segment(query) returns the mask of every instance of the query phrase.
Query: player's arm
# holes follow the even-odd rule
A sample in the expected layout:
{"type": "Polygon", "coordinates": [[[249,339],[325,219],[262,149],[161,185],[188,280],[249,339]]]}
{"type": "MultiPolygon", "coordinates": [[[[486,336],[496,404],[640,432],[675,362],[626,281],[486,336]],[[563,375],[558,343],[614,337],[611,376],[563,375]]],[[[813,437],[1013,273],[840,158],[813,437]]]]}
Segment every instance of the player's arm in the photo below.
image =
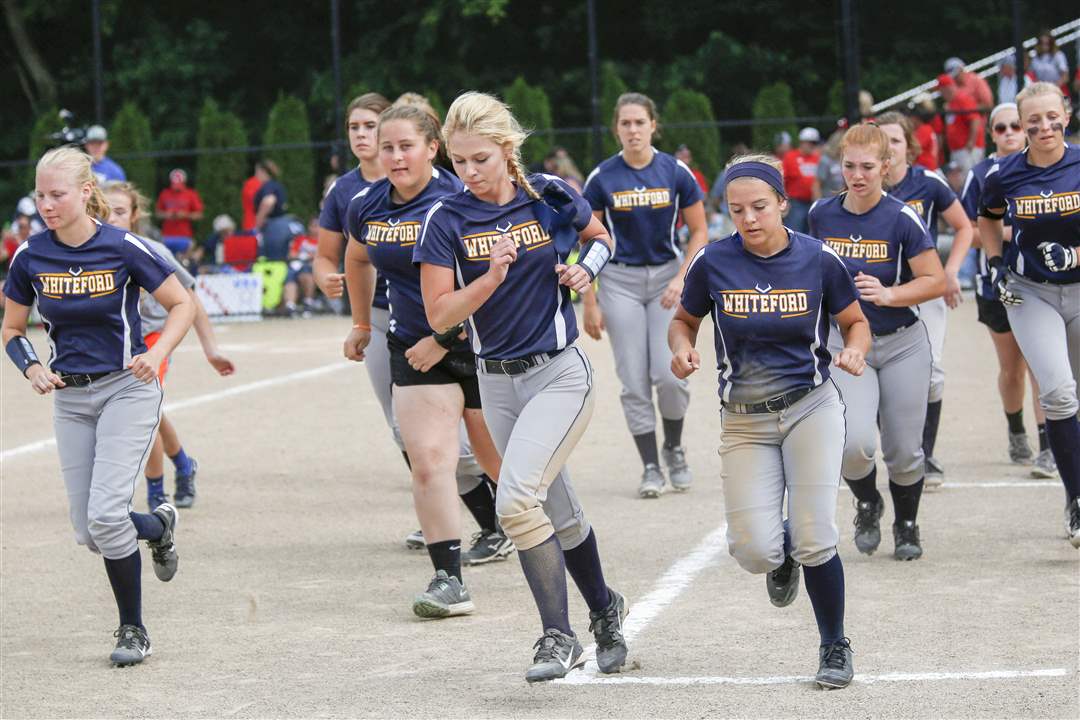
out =
{"type": "Polygon", "coordinates": [[[2,325],[2,339],[8,355],[19,370],[30,382],[33,389],[40,395],[48,394],[52,389],[65,387],[59,376],[43,366],[26,334],[30,311],[30,307],[17,302],[8,297],[5,303],[2,325]]]}
{"type": "Polygon", "coordinates": [[[276,205],[277,201],[276,195],[272,193],[268,193],[261,201],[256,211],[255,228],[261,228],[264,224],[276,205]]]}
{"type": "Polygon", "coordinates": [[[174,274],[170,274],[151,295],[168,311],[167,317],[158,342],[145,353],[133,357],[130,365],[133,375],[144,382],[150,382],[156,378],[158,368],[163,360],[169,356],[181,341],[193,322],[195,312],[192,298],[174,274]]]}
{"type": "Polygon", "coordinates": [[[960,270],[973,242],[973,232],[970,221],[959,200],[955,200],[940,216],[952,227],[954,233],[953,243],[948,258],[944,267],[946,282],[945,299],[950,308],[956,308],[962,301],[961,290],[958,277],[960,270]]]}
{"type": "Polygon", "coordinates": [[[614,242],[603,225],[594,215],[583,230],[579,232],[580,249],[577,262],[569,266],[560,263],[555,265],[555,271],[559,276],[559,283],[580,293],[589,288],[614,254],[614,242]]]}
{"type": "Polygon", "coordinates": [[[690,313],[680,303],[669,326],[668,335],[668,343],[672,353],[671,369],[677,378],[684,379],[700,368],[700,356],[695,347],[702,319],[690,313]]]}
{"type": "Polygon", "coordinates": [[[865,357],[871,347],[871,333],[869,324],[857,299],[840,312],[834,316],[841,332],[844,342],[844,346],[834,359],[834,365],[854,375],[861,375],[865,366],[865,357]]]}
{"type": "MultiPolygon", "coordinates": [[[[580,293],[583,307],[583,328],[587,335],[596,340],[602,339],[602,332],[606,329],[602,313],[599,307],[597,296],[598,288],[597,283],[591,283],[585,290],[580,293]]],[[[597,222],[602,222],[604,212],[594,209],[593,216],[597,222]]]]}
{"type": "Polygon", "coordinates": [[[350,240],[345,250],[345,286],[349,295],[353,326],[345,341],[344,350],[345,357],[351,360],[360,361],[364,359],[364,351],[370,341],[371,335],[371,308],[374,297],[376,272],[370,261],[365,244],[350,240]]]}
{"type": "Polygon", "coordinates": [[[208,362],[223,376],[232,375],[235,371],[235,367],[231,360],[222,355],[219,350],[213,326],[205,309],[195,290],[191,287],[188,291],[193,304],[194,312],[193,326],[208,362]]]}
{"type": "Polygon", "coordinates": [[[914,277],[907,282],[892,286],[884,286],[877,277],[860,272],[855,279],[855,284],[863,300],[885,307],[910,307],[941,296],[945,293],[945,273],[936,249],[930,248],[907,260],[914,277]]]}
{"type": "Polygon", "coordinates": [[[682,292],[686,272],[691,261],[708,242],[708,233],[704,202],[700,201],[689,206],[683,210],[683,219],[690,231],[687,249],[680,271],[671,281],[661,296],[661,306],[666,309],[674,307],[678,302],[682,292]]]}
{"type": "Polygon", "coordinates": [[[339,272],[342,260],[342,245],[348,240],[343,233],[330,230],[320,227],[318,231],[318,247],[316,255],[312,263],[313,276],[318,287],[328,298],[337,298],[342,296],[344,289],[345,278],[344,274],[339,272]]]}

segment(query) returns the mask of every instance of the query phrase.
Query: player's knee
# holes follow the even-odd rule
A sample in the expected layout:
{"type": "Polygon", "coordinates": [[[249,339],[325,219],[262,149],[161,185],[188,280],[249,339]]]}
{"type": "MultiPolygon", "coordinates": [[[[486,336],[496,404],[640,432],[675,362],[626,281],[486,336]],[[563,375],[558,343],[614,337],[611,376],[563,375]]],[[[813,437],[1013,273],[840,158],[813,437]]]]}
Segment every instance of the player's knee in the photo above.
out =
{"type": "Polygon", "coordinates": [[[565,527],[556,529],[555,532],[564,551],[573,549],[586,540],[591,530],[590,524],[584,520],[583,514],[580,515],[579,521],[565,527]]]}
{"type": "Polygon", "coordinates": [[[854,479],[862,478],[869,474],[874,465],[877,446],[875,437],[871,434],[852,434],[849,426],[849,434],[843,450],[842,467],[842,473],[845,478],[854,479]]]}
{"type": "Polygon", "coordinates": [[[801,565],[809,567],[816,567],[824,564],[830,560],[837,554],[835,543],[831,545],[819,544],[816,546],[800,546],[793,549],[792,554],[793,559],[801,565]]]}
{"type": "Polygon", "coordinates": [[[925,477],[925,460],[920,450],[917,458],[913,458],[901,464],[887,464],[890,481],[901,486],[910,486],[914,484],[925,477]]]}
{"type": "Polygon", "coordinates": [[[88,517],[88,533],[94,545],[104,554],[108,557],[125,557],[136,549],[136,533],[129,515],[125,512],[105,512],[91,512],[88,517]]]}
{"type": "Polygon", "coordinates": [[[500,525],[519,551],[528,550],[544,542],[554,534],[554,529],[550,520],[539,505],[517,512],[507,514],[502,512],[497,502],[497,513],[500,525]]]}
{"type": "Polygon", "coordinates": [[[783,538],[747,535],[736,539],[729,538],[729,553],[743,569],[751,573],[760,574],[769,572],[780,566],[784,561],[783,538]]]}
{"type": "Polygon", "coordinates": [[[1062,420],[1076,416],[1080,407],[1078,402],[1075,382],[1070,379],[1067,383],[1062,383],[1050,389],[1042,388],[1039,399],[1047,417],[1053,420],[1062,420]]]}

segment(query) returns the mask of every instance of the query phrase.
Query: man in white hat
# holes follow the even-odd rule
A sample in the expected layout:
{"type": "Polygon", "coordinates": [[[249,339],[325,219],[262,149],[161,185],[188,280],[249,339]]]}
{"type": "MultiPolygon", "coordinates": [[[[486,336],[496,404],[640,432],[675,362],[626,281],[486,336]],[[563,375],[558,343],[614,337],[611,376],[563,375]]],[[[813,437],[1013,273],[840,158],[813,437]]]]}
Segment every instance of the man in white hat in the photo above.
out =
{"type": "Polygon", "coordinates": [[[86,130],[85,149],[93,158],[92,169],[97,178],[100,187],[110,182],[122,182],[126,180],[126,176],[122,167],[106,155],[109,147],[108,135],[105,128],[100,125],[93,125],[86,130]]]}
{"type": "Polygon", "coordinates": [[[790,210],[785,219],[785,225],[793,230],[804,233],[808,232],[807,216],[813,200],[813,187],[820,159],[819,145],[821,140],[819,131],[812,127],[805,127],[798,134],[799,145],[785,154],[782,159],[784,184],[790,210]]]}

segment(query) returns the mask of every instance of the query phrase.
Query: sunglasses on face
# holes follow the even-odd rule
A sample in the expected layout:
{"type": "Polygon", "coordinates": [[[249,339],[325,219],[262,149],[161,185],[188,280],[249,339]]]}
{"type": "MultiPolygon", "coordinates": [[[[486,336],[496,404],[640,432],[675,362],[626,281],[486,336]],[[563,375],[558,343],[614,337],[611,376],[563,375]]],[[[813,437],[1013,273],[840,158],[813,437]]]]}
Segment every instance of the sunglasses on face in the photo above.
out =
{"type": "Polygon", "coordinates": [[[993,132],[1000,134],[1006,132],[1006,130],[1010,128],[1014,131],[1021,131],[1021,125],[1017,122],[1008,124],[1002,123],[998,123],[993,126],[993,132]]]}

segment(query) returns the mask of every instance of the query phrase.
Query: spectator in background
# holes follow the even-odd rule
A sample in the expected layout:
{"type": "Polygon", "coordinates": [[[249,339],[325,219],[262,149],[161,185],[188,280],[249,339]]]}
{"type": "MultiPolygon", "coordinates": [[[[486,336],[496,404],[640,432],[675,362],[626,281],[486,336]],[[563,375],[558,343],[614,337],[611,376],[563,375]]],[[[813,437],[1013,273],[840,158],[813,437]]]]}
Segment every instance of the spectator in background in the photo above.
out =
{"type": "Polygon", "coordinates": [[[958,195],[962,193],[963,187],[966,177],[967,171],[958,163],[954,161],[950,161],[943,169],[943,173],[951,189],[958,195]]]}
{"type": "Polygon", "coordinates": [[[102,187],[111,182],[126,182],[126,176],[121,166],[107,156],[109,145],[106,129],[100,125],[93,125],[88,128],[86,133],[85,148],[92,158],[92,170],[98,180],[98,185],[102,187]]]}
{"type": "Polygon", "coordinates": [[[223,263],[224,240],[236,232],[236,223],[228,214],[221,214],[214,218],[212,224],[212,232],[195,251],[194,259],[202,272],[206,266],[216,265],[223,263]]]}
{"type": "Polygon", "coordinates": [[[935,129],[935,120],[940,124],[940,119],[933,101],[927,93],[920,93],[913,98],[909,106],[911,118],[914,130],[914,135],[920,146],[920,153],[914,162],[931,170],[937,170],[940,166],[940,144],[938,134],[935,129]]]}
{"type": "Polygon", "coordinates": [[[161,229],[162,241],[173,254],[182,260],[193,244],[194,230],[192,221],[202,220],[204,208],[202,200],[197,191],[187,186],[187,174],[183,169],[175,168],[169,174],[170,185],[160,192],[156,205],[156,215],[162,220],[161,229]]]}
{"type": "Polygon", "coordinates": [[[241,189],[241,200],[243,216],[241,225],[244,232],[250,232],[256,230],[256,210],[255,197],[260,188],[265,182],[278,174],[277,166],[270,160],[262,160],[255,163],[253,175],[244,182],[241,189]]]}
{"type": "Polygon", "coordinates": [[[813,183],[812,196],[814,200],[831,197],[843,191],[846,186],[844,181],[840,156],[840,146],[846,127],[837,127],[822,148],[816,174],[813,183]]]}
{"type": "Polygon", "coordinates": [[[1030,62],[1030,69],[1036,81],[1048,82],[1060,87],[1065,95],[1069,96],[1068,79],[1068,64],[1064,53],[1058,49],[1056,42],[1049,30],[1043,30],[1039,35],[1034,53],[1030,62]]]}
{"type": "Polygon", "coordinates": [[[958,89],[965,91],[974,99],[978,108],[984,111],[989,111],[995,105],[992,91],[985,79],[973,72],[967,71],[964,63],[960,58],[952,57],[945,61],[945,72],[951,76],[955,82],[958,89]]]}
{"type": "Polygon", "coordinates": [[[813,199],[813,188],[820,160],[819,146],[820,142],[820,135],[817,129],[805,126],[798,134],[799,145],[797,149],[790,150],[782,157],[783,179],[790,210],[785,219],[785,225],[798,232],[808,233],[807,216],[813,199]]]}
{"type": "Polygon", "coordinates": [[[47,229],[44,222],[37,210],[33,196],[28,196],[21,198],[17,204],[16,211],[12,219],[12,224],[15,224],[20,216],[26,216],[30,218],[31,235],[47,229]]]}
{"type": "Polygon", "coordinates": [[[684,163],[691,171],[703,193],[707,195],[709,191],[708,181],[700,170],[694,165],[693,161],[692,152],[686,144],[680,144],[674,153],[674,157],[684,163]]]}
{"type": "Polygon", "coordinates": [[[559,146],[555,151],[553,164],[554,174],[564,180],[580,193],[583,189],[585,178],[565,149],[559,146]]]}
{"type": "Polygon", "coordinates": [[[946,102],[947,116],[945,133],[951,161],[957,163],[965,173],[985,156],[985,136],[982,116],[978,113],[975,99],[967,92],[957,87],[954,78],[946,73],[938,76],[938,89],[946,102]]]}
{"type": "Polygon", "coordinates": [[[782,159],[792,148],[792,139],[790,134],[786,131],[781,131],[774,135],[773,144],[773,155],[782,160],[782,159]]]}
{"type": "Polygon", "coordinates": [[[290,245],[288,256],[288,270],[284,286],[283,297],[285,311],[292,318],[300,312],[297,302],[302,294],[302,316],[308,317],[319,309],[318,304],[315,299],[316,287],[312,272],[312,261],[317,252],[319,220],[316,215],[309,222],[307,232],[295,236],[290,245]]]}
{"type": "MultiPolygon", "coordinates": [[[[998,103],[1014,103],[1016,95],[1020,90],[1020,77],[1017,72],[1016,63],[1014,54],[1010,54],[1003,58],[999,64],[998,93],[998,103]]],[[[1028,84],[1025,77],[1024,86],[1028,84]]]]}
{"type": "Polygon", "coordinates": [[[278,173],[277,166],[267,160],[256,166],[256,176],[262,181],[253,198],[253,206],[255,210],[254,229],[262,231],[267,221],[280,217],[287,212],[287,192],[278,179],[278,173]]]}

